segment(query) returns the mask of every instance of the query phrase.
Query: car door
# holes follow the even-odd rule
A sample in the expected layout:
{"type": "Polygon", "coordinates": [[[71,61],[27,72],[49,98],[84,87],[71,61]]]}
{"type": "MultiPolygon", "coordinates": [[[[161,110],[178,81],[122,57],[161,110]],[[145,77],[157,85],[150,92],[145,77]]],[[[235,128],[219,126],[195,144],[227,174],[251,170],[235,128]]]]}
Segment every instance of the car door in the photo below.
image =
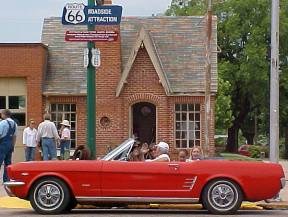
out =
{"type": "Polygon", "coordinates": [[[100,197],[101,195],[101,172],[102,162],[104,161],[90,160],[83,160],[79,161],[73,161],[69,162],[70,167],[67,170],[67,174],[64,175],[69,179],[71,186],[72,184],[73,193],[76,198],[80,200],[84,200],[90,197],[100,197]]]}
{"type": "Polygon", "coordinates": [[[180,174],[181,166],[178,162],[133,162],[111,161],[104,161],[103,163],[101,176],[102,190],[102,196],[105,197],[172,197],[176,198],[179,197],[189,197],[191,194],[191,186],[194,176],[184,173],[184,176],[180,174]]]}

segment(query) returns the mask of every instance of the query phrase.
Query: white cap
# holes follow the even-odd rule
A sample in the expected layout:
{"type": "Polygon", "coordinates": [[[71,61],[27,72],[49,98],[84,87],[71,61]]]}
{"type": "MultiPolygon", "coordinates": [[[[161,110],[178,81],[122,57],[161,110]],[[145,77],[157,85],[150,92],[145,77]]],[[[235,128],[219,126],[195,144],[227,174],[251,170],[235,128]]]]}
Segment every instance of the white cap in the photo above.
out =
{"type": "Polygon", "coordinates": [[[167,143],[163,142],[159,142],[156,146],[157,146],[161,148],[166,149],[168,152],[169,150],[169,145],[167,143]]]}
{"type": "Polygon", "coordinates": [[[59,124],[70,127],[71,126],[68,120],[63,120],[62,123],[59,124]]]}

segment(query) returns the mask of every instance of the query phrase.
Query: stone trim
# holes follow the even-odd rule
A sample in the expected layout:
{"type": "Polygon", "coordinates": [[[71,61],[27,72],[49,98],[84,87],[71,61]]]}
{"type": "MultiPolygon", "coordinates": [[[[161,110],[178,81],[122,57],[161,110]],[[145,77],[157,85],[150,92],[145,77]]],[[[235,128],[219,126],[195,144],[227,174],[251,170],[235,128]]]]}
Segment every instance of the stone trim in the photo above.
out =
{"type": "Polygon", "coordinates": [[[143,102],[148,102],[154,104],[156,107],[160,105],[159,104],[161,100],[161,98],[160,97],[153,94],[145,93],[138,93],[140,94],[136,94],[132,95],[125,99],[126,101],[129,105],[130,106],[136,103],[143,102]]]}

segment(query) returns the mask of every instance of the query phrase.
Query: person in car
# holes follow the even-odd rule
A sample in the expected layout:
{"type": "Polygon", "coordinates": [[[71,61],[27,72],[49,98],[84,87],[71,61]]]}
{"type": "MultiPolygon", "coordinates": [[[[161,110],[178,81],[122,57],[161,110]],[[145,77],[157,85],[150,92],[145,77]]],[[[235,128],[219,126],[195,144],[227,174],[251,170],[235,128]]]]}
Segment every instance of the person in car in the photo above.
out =
{"type": "MultiPolygon", "coordinates": [[[[167,143],[163,142],[159,142],[155,147],[156,147],[155,158],[151,160],[149,159],[148,159],[145,161],[156,162],[170,162],[170,158],[168,154],[169,152],[169,145],[167,143]]],[[[141,149],[141,153],[144,155],[149,152],[149,148],[148,145],[143,145],[141,149]]],[[[142,159],[145,160],[144,158],[142,159]]]]}
{"type": "Polygon", "coordinates": [[[141,153],[140,150],[139,144],[135,143],[133,146],[133,147],[129,155],[128,160],[131,161],[141,161],[142,159],[141,153]]]}
{"type": "Polygon", "coordinates": [[[203,154],[202,150],[199,146],[195,146],[191,151],[190,154],[190,159],[189,157],[190,162],[192,160],[199,160],[203,159],[203,154]]]}
{"type": "Polygon", "coordinates": [[[186,162],[187,158],[188,160],[188,155],[189,155],[187,150],[185,149],[181,150],[180,149],[178,156],[178,161],[181,162],[186,162]]]}

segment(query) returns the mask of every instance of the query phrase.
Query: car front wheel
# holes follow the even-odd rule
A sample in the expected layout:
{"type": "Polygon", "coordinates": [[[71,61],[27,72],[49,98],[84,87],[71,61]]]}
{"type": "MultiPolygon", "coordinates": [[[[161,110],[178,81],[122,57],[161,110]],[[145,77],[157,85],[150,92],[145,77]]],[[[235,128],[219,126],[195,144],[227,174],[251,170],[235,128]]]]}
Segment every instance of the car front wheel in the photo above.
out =
{"type": "Polygon", "coordinates": [[[243,194],[238,184],[230,180],[218,180],[220,179],[209,182],[207,185],[204,189],[202,196],[202,199],[203,207],[207,208],[208,211],[214,214],[224,214],[222,215],[232,214],[236,213],[239,208],[240,208],[243,198],[243,194]]]}
{"type": "Polygon", "coordinates": [[[67,186],[64,182],[59,179],[52,177],[48,177],[40,180],[35,184],[33,186],[31,190],[30,199],[31,206],[32,206],[34,210],[40,214],[59,214],[65,211],[67,208],[69,204],[70,200],[70,192],[67,186]]]}

